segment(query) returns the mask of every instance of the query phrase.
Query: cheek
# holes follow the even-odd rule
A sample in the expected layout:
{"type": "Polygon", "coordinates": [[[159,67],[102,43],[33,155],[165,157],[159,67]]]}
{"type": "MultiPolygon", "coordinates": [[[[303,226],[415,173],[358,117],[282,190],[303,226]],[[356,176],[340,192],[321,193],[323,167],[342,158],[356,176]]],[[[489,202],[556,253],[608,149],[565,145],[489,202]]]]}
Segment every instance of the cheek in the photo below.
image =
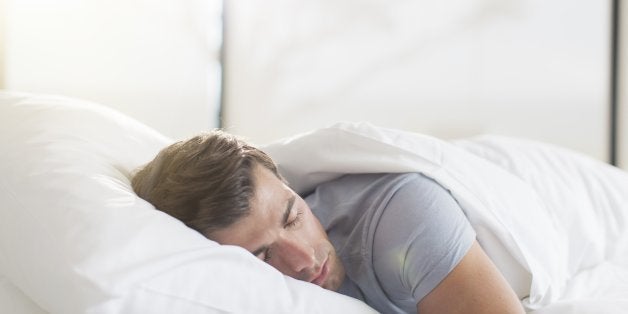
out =
{"type": "Polygon", "coordinates": [[[326,232],[317,217],[313,214],[311,210],[307,204],[303,199],[299,197],[298,201],[303,211],[303,227],[304,231],[308,234],[308,238],[314,243],[320,244],[322,242],[329,242],[326,232]]]}
{"type": "Polygon", "coordinates": [[[308,207],[304,215],[304,227],[309,235],[318,242],[322,240],[327,241],[328,237],[324,229],[316,216],[312,214],[308,207]]]}

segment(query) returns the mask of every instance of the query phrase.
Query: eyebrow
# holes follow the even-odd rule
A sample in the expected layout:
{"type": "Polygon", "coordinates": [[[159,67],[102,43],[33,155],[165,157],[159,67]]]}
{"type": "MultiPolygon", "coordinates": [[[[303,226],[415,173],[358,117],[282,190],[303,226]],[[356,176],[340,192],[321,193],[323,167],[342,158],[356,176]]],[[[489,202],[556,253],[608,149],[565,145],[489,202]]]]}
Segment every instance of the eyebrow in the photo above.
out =
{"type": "MultiPolygon", "coordinates": [[[[288,201],[286,208],[282,217],[281,226],[282,227],[286,225],[290,216],[296,197],[297,196],[293,195],[292,196],[288,201]]],[[[253,251],[252,254],[255,256],[257,256],[266,250],[269,247],[266,245],[263,246],[253,251]]]]}

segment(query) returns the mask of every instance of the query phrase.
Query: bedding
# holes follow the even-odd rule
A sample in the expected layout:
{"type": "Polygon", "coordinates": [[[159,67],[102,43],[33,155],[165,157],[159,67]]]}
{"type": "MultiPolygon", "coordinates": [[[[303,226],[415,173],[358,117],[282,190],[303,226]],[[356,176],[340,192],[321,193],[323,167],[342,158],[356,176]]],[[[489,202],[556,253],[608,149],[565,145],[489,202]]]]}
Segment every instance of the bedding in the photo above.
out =
{"type": "Polygon", "coordinates": [[[15,314],[44,314],[46,313],[16,287],[4,277],[0,275],[0,313],[15,314]]]}
{"type": "MultiPolygon", "coordinates": [[[[156,152],[173,141],[132,119],[97,104],[68,98],[0,92],[0,174],[0,284],[0,298],[20,299],[18,305],[35,313],[369,313],[375,311],[358,301],[285,276],[241,249],[214,243],[137,197],[130,187],[131,170],[153,158],[156,152]]],[[[279,163],[280,170],[297,192],[306,193],[318,184],[348,173],[381,172],[420,172],[448,188],[464,210],[481,244],[532,314],[623,313],[628,304],[628,175],[624,172],[581,155],[549,145],[502,137],[486,137],[449,142],[423,135],[364,124],[344,123],[284,139],[262,147],[279,163]]],[[[0,303],[0,313],[11,312],[5,303],[0,303]]]]}
{"type": "Polygon", "coordinates": [[[365,123],[344,123],[291,138],[263,147],[279,164],[280,170],[296,191],[304,194],[320,183],[348,173],[397,172],[417,171],[434,179],[450,191],[460,204],[476,232],[479,242],[521,299],[527,311],[537,313],[623,313],[628,303],[628,180],[626,172],[580,154],[550,145],[524,140],[495,136],[487,136],[450,143],[424,135],[376,127],[365,123]]]}
{"type": "Polygon", "coordinates": [[[133,169],[153,158],[157,151],[172,141],[138,122],[100,105],[68,98],[2,92],[0,96],[0,218],[0,275],[3,284],[0,299],[8,298],[16,302],[0,304],[0,313],[20,313],[13,310],[33,309],[32,313],[291,313],[375,313],[361,302],[285,276],[240,248],[218,245],[169,216],[158,211],[133,193],[129,179],[133,169]]]}

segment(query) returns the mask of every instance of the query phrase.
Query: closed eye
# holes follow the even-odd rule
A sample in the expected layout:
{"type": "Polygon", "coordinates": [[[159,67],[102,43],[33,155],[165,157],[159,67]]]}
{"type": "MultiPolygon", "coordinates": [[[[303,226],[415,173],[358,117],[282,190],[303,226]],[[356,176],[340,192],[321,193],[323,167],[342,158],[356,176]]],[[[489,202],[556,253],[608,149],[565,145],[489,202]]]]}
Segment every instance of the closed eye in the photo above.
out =
{"type": "Polygon", "coordinates": [[[301,209],[297,209],[297,213],[295,218],[291,221],[285,224],[285,228],[288,229],[296,227],[301,221],[303,212],[301,209]]]}

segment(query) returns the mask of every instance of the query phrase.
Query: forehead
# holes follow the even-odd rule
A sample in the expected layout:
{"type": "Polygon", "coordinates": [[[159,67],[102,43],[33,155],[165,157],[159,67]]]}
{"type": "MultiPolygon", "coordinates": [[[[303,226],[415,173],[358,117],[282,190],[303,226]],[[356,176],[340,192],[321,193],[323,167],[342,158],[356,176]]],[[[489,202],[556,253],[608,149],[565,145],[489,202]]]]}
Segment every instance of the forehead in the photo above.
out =
{"type": "Polygon", "coordinates": [[[288,201],[292,195],[291,191],[274,173],[262,166],[256,165],[253,169],[254,187],[255,191],[253,197],[250,201],[250,210],[249,214],[228,227],[218,230],[210,234],[210,238],[222,244],[237,245],[252,251],[272,237],[273,233],[280,228],[283,217],[288,201]]]}

